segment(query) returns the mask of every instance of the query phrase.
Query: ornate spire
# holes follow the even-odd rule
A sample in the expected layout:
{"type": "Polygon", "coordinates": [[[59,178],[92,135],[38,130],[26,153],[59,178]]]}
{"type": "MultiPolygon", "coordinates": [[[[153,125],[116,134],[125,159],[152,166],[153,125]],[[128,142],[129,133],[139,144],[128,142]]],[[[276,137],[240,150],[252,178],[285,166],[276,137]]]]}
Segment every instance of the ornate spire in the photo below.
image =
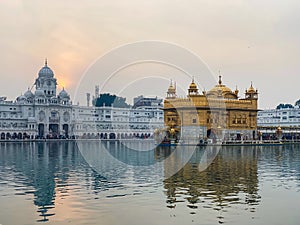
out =
{"type": "Polygon", "coordinates": [[[222,81],[221,76],[222,78],[221,73],[219,69],[218,73],[219,71],[219,79],[218,84],[221,85],[222,83],[222,81]]]}
{"type": "Polygon", "coordinates": [[[45,58],[45,65],[47,68],[47,58],[45,58]]]}
{"type": "Polygon", "coordinates": [[[234,92],[238,97],[238,95],[239,91],[237,86],[236,84],[236,88],[234,92]]]}
{"type": "Polygon", "coordinates": [[[173,86],[173,82],[171,79],[170,85],[167,92],[167,98],[175,98],[176,96],[176,83],[175,81],[175,86],[173,86]]]}

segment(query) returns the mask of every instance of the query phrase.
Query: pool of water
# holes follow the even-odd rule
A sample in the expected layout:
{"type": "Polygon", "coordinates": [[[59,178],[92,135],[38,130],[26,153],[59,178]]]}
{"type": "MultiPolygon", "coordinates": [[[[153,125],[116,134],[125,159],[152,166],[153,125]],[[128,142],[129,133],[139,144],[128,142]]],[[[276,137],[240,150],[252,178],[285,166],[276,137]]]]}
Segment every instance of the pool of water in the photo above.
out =
{"type": "Polygon", "coordinates": [[[203,224],[273,224],[300,224],[300,145],[268,146],[243,146],[211,148],[207,147],[163,147],[152,149],[145,143],[139,144],[139,151],[134,147],[114,142],[84,142],[80,143],[70,142],[43,142],[39,143],[0,143],[0,225],[27,224],[91,224],[110,225],[203,224]],[[142,146],[146,151],[140,151],[142,146]]]}

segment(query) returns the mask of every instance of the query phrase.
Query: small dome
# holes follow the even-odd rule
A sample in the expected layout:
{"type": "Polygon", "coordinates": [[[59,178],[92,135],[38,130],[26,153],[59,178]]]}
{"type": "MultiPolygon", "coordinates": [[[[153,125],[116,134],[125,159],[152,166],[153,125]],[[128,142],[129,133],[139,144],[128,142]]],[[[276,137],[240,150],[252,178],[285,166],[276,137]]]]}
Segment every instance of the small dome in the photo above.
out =
{"type": "Polygon", "coordinates": [[[39,77],[53,77],[54,75],[53,70],[52,72],[51,68],[49,68],[47,64],[47,60],[45,60],[45,64],[43,68],[41,68],[38,74],[39,77]]]}
{"type": "Polygon", "coordinates": [[[17,97],[17,101],[19,102],[24,101],[28,100],[27,99],[24,95],[20,95],[22,96],[17,97]]]}
{"type": "Polygon", "coordinates": [[[194,81],[194,78],[193,78],[188,90],[188,95],[191,95],[189,96],[194,95],[198,95],[198,90],[197,86],[194,81]]]}
{"type": "Polygon", "coordinates": [[[255,93],[256,92],[252,85],[252,83],[251,81],[251,85],[248,89],[247,92],[250,93],[255,93]]]}
{"type": "Polygon", "coordinates": [[[171,84],[168,89],[168,91],[175,91],[175,87],[171,84]]]}
{"type": "Polygon", "coordinates": [[[189,87],[189,89],[197,89],[197,86],[194,82],[193,80],[189,87]]]}
{"type": "Polygon", "coordinates": [[[173,96],[173,97],[176,96],[176,85],[177,84],[173,85],[172,79],[171,82],[167,92],[167,94],[173,96]]]}
{"type": "Polygon", "coordinates": [[[68,98],[69,100],[69,95],[68,94],[64,89],[63,87],[63,89],[59,94],[59,98],[63,98],[61,99],[65,98],[68,98]]]}
{"type": "Polygon", "coordinates": [[[59,98],[66,98],[70,99],[70,97],[68,93],[66,92],[64,88],[62,90],[58,95],[59,98]]]}
{"type": "Polygon", "coordinates": [[[27,98],[34,98],[34,94],[28,89],[25,93],[24,96],[27,98]]]}
{"type": "Polygon", "coordinates": [[[38,97],[43,97],[44,98],[45,97],[45,93],[42,91],[44,90],[38,89],[35,91],[35,96],[38,97]]]}

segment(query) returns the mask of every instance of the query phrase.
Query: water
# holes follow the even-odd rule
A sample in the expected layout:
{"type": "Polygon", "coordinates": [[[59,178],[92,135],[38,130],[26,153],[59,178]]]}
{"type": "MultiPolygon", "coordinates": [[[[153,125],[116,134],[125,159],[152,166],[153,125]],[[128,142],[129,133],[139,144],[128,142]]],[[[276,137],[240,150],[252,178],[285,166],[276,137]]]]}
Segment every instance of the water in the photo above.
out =
{"type": "Polygon", "coordinates": [[[197,148],[173,148],[163,147],[150,151],[143,152],[132,150],[117,143],[81,143],[77,146],[74,142],[52,142],[48,143],[0,143],[0,224],[6,225],[23,224],[91,224],[112,225],[201,224],[294,224],[300,224],[300,145],[241,147],[223,147],[219,149],[197,148]],[[185,166],[181,168],[187,157],[192,152],[192,157],[185,166]]]}

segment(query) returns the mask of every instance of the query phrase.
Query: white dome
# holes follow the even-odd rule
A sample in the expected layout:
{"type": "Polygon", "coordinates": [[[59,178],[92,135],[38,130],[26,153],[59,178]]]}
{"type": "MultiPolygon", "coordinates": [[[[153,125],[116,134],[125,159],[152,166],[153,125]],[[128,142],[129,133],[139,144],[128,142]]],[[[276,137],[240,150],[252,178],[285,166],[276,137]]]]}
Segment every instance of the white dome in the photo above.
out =
{"type": "Polygon", "coordinates": [[[42,68],[40,70],[38,74],[39,77],[54,77],[54,74],[52,70],[51,71],[51,67],[50,69],[47,64],[47,59],[45,62],[45,66],[42,68]]]}
{"type": "Polygon", "coordinates": [[[34,98],[34,94],[28,89],[25,93],[24,96],[27,98],[34,98]]]}
{"type": "Polygon", "coordinates": [[[63,99],[64,98],[68,98],[69,99],[70,98],[68,94],[64,89],[63,87],[63,90],[59,93],[59,97],[63,99]]]}
{"type": "Polygon", "coordinates": [[[28,99],[23,95],[22,95],[18,97],[17,96],[17,100],[18,102],[22,101],[26,101],[28,99]]]}

